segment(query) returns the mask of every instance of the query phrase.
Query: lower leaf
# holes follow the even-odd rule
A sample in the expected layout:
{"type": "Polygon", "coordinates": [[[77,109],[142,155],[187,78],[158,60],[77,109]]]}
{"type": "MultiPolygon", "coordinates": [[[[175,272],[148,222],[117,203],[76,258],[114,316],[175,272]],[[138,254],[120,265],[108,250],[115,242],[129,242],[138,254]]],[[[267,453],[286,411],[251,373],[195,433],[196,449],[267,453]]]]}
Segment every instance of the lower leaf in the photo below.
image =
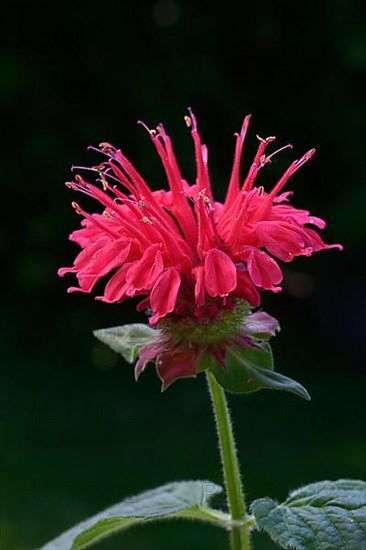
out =
{"type": "Polygon", "coordinates": [[[259,499],[253,502],[251,508],[256,520],[257,527],[265,532],[278,544],[283,548],[297,550],[354,550],[366,548],[366,482],[357,480],[340,480],[336,481],[325,481],[308,485],[290,493],[286,501],[280,504],[268,497],[259,499]]]}
{"type": "Polygon", "coordinates": [[[89,546],[101,539],[116,532],[148,521],[178,518],[186,518],[195,519],[220,525],[224,523],[224,514],[221,520],[219,512],[211,511],[207,506],[208,501],[215,495],[221,492],[222,488],[209,481],[189,481],[171,483],[129,498],[80,523],[50,542],[43,546],[40,550],[80,550],[89,546]]]}

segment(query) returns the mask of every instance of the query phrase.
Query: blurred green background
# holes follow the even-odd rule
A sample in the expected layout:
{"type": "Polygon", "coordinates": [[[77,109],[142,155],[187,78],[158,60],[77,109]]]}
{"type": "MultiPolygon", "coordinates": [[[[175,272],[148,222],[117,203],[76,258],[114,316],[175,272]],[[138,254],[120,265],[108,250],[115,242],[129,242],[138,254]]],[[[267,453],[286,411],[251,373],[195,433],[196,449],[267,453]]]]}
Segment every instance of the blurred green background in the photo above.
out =
{"type": "MultiPolygon", "coordinates": [[[[302,382],[313,396],[310,405],[291,395],[266,392],[230,399],[249,500],[266,495],[283,498],[290,489],[315,480],[365,476],[365,450],[362,427],[365,345],[364,333],[365,285],[360,272],[363,258],[365,179],[361,129],[366,121],[361,84],[366,68],[365,36],[362,32],[362,2],[347,0],[293,2],[282,0],[222,3],[169,0],[123,2],[108,0],[94,5],[78,0],[72,3],[12,0],[2,14],[4,46],[0,58],[1,99],[4,108],[3,129],[1,252],[3,264],[1,394],[1,550],[32,550],[78,521],[126,496],[176,479],[205,478],[221,482],[216,443],[204,377],[177,383],[162,396],[153,368],[135,384],[131,367],[92,338],[91,331],[97,328],[143,320],[131,302],[121,306],[98,303],[85,294],[66,295],[67,281],[56,278],[57,267],[72,264],[77,248],[66,237],[80,222],[68,204],[76,196],[63,186],[71,164],[94,164],[95,158],[86,152],[86,145],[107,141],[120,145],[154,188],[164,185],[161,168],[146,133],[135,123],[140,118],[152,126],[163,120],[174,141],[184,174],[191,179],[194,172],[192,145],[183,118],[190,104],[198,117],[201,134],[210,149],[211,172],[217,196],[222,198],[229,173],[235,138],[245,112],[254,114],[243,161],[246,167],[256,146],[255,134],[278,136],[278,146],[291,141],[295,147],[263,171],[261,184],[270,185],[288,163],[314,145],[319,152],[293,179],[294,203],[328,220],[325,241],[344,243],[345,252],[330,251],[286,266],[286,288],[279,296],[264,295],[264,307],[281,321],[282,331],[273,344],[278,369],[302,382]]],[[[213,528],[189,523],[170,523],[133,530],[98,545],[98,550],[226,549],[226,534],[213,528]]],[[[262,535],[256,535],[256,550],[271,550],[275,546],[262,535]]]]}

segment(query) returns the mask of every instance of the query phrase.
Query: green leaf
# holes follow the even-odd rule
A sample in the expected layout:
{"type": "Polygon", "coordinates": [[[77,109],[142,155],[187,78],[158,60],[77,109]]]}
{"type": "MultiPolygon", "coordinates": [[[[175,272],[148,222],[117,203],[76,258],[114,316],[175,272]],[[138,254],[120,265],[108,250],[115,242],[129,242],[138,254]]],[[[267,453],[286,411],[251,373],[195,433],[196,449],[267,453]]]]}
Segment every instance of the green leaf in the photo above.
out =
{"type": "Polygon", "coordinates": [[[132,363],[137,359],[141,347],[157,335],[157,330],[153,329],[149,326],[141,323],[137,323],[103,329],[95,330],[93,333],[96,338],[108,346],[114,351],[121,354],[127,362],[132,363]]]}
{"type": "Polygon", "coordinates": [[[337,481],[325,481],[311,484],[292,492],[284,503],[278,504],[270,498],[262,498],[254,501],[251,507],[259,529],[263,530],[278,544],[285,549],[304,550],[360,550],[366,547],[366,482],[356,480],[339,480],[337,481]]]}
{"type": "Polygon", "coordinates": [[[210,498],[222,491],[221,487],[209,481],[188,481],[171,483],[129,498],[80,523],[44,546],[39,550],[80,550],[117,531],[129,528],[133,525],[144,523],[148,521],[175,518],[190,518],[222,525],[227,515],[209,509],[206,505],[210,498]]]}
{"type": "Polygon", "coordinates": [[[226,358],[226,370],[217,364],[213,365],[212,370],[218,382],[228,391],[236,393],[248,393],[257,391],[261,389],[268,389],[283,390],[291,392],[305,399],[310,400],[310,397],[306,389],[299,383],[275,371],[274,372],[273,358],[270,345],[268,343],[264,343],[255,348],[243,348],[240,350],[229,349],[226,358]]]}

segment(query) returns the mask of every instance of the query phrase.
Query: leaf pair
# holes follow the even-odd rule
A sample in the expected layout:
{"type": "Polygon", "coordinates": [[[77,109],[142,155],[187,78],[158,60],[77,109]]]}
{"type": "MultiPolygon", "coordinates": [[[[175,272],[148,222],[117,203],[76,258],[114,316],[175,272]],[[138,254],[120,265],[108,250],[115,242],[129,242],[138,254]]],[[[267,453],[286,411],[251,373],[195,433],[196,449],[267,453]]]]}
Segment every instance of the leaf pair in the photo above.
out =
{"type": "MultiPolygon", "coordinates": [[[[268,497],[255,500],[251,506],[256,528],[263,530],[282,548],[297,550],[360,550],[366,547],[366,482],[354,480],[339,480],[334,482],[326,481],[311,484],[290,493],[289,497],[280,505],[268,497]]],[[[172,483],[127,499],[112,507],[79,524],[44,546],[40,550],[80,550],[111,534],[138,524],[159,520],[185,518],[207,522],[226,529],[230,527],[230,517],[219,510],[210,509],[207,505],[211,497],[221,492],[221,488],[210,481],[189,481],[172,483]]],[[[253,524],[253,518],[242,518],[253,524]]]]}
{"type": "MultiPolygon", "coordinates": [[[[210,368],[221,386],[228,391],[236,393],[248,393],[264,389],[286,390],[310,401],[308,391],[299,383],[275,371],[272,352],[270,345],[259,341],[264,335],[252,335],[260,339],[255,347],[244,347],[240,349],[229,347],[226,351],[226,369],[221,366],[207,353],[201,356],[196,372],[210,368]]],[[[156,337],[157,331],[145,324],[140,323],[102,329],[93,332],[96,337],[116,352],[121,354],[127,362],[132,363],[138,358],[141,348],[156,337]]]]}

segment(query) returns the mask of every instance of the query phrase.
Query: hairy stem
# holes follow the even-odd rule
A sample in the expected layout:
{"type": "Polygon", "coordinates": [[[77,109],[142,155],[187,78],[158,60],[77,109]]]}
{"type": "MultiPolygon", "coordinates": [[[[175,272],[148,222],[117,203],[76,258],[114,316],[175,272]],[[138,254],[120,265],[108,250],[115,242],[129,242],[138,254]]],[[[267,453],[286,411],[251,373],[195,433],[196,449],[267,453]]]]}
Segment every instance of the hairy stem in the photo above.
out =
{"type": "Polygon", "coordinates": [[[217,382],[213,374],[209,370],[206,371],[209,390],[213,407],[217,430],[221,460],[223,469],[225,486],[229,511],[233,524],[230,529],[231,550],[250,550],[250,536],[249,525],[245,522],[246,510],[245,499],[241,479],[238,459],[229,410],[227,404],[224,390],[217,382]]]}

